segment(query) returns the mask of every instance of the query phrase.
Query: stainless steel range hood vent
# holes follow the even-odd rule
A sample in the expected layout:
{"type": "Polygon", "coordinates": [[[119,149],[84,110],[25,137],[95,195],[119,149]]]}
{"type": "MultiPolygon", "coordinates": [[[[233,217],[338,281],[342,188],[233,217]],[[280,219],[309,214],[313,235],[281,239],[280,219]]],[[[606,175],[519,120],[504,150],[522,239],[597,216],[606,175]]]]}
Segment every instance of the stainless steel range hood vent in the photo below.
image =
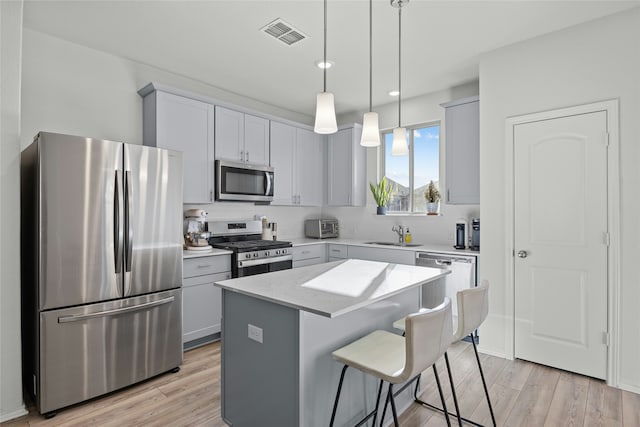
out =
{"type": "Polygon", "coordinates": [[[305,39],[307,36],[293,26],[278,18],[265,26],[260,30],[288,45],[292,45],[305,39]]]}

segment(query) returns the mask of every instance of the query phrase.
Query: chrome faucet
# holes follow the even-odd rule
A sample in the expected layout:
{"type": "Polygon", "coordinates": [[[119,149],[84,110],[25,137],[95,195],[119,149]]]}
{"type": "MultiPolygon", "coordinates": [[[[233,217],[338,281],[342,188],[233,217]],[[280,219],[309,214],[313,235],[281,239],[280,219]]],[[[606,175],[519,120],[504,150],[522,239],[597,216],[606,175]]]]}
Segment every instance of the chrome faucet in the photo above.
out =
{"type": "Polygon", "coordinates": [[[398,235],[398,239],[399,239],[398,243],[403,246],[405,245],[405,232],[403,226],[399,225],[400,226],[394,226],[392,227],[392,231],[397,233],[398,235]]]}

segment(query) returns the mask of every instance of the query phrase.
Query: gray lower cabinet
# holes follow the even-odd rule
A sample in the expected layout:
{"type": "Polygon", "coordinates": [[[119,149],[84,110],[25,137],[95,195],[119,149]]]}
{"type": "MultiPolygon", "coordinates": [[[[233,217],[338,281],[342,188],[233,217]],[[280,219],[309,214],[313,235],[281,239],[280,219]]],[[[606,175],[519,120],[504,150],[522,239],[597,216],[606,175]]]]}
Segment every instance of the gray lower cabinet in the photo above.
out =
{"type": "Polygon", "coordinates": [[[391,263],[413,265],[415,264],[415,252],[411,250],[371,247],[355,245],[339,244],[328,244],[328,255],[329,261],[334,261],[344,259],[358,259],[391,263]]]}
{"type": "Polygon", "coordinates": [[[185,350],[196,347],[220,338],[221,326],[221,289],[214,286],[214,282],[231,278],[230,255],[214,256],[184,259],[183,304],[183,346],[185,350]]]}
{"type": "Polygon", "coordinates": [[[396,249],[392,249],[372,247],[354,246],[352,245],[348,247],[348,254],[349,258],[400,264],[415,265],[415,252],[411,250],[396,249]]]}
{"type": "Polygon", "coordinates": [[[311,265],[320,264],[327,261],[327,251],[324,243],[314,244],[298,246],[292,247],[293,263],[293,268],[301,267],[311,265]]]}

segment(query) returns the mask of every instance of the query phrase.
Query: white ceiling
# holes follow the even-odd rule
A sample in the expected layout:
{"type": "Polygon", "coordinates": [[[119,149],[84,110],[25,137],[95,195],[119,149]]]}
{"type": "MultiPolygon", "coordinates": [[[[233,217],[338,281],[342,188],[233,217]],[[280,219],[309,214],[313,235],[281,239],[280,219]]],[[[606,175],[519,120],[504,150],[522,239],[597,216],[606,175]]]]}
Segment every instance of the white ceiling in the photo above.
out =
{"type": "MultiPolygon", "coordinates": [[[[312,116],[315,108],[315,93],[322,90],[322,71],[314,66],[314,61],[323,58],[323,2],[319,0],[273,1],[266,0],[188,1],[44,1],[26,0],[24,8],[24,27],[150,65],[289,110],[312,116]],[[261,32],[261,27],[279,17],[309,36],[291,47],[261,32]]],[[[477,79],[480,53],[561,29],[640,5],[640,0],[626,1],[565,0],[545,1],[454,1],[412,0],[403,10],[403,49],[402,79],[403,99],[448,88],[477,79]]],[[[368,0],[330,0],[328,4],[328,57],[336,66],[328,71],[328,91],[334,92],[338,114],[368,109],[368,0]]],[[[386,0],[374,0],[374,63],[373,68],[374,106],[394,101],[386,92],[397,87],[398,13],[386,0]]]]}

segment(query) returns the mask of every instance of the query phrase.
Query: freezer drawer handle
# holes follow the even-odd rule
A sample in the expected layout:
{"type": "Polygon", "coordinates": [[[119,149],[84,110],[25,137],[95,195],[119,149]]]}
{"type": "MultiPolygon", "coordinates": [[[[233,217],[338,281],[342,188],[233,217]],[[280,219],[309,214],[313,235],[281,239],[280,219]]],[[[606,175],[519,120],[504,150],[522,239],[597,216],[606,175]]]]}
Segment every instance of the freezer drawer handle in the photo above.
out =
{"type": "Polygon", "coordinates": [[[100,317],[111,316],[136,311],[138,311],[170,303],[174,301],[176,297],[172,296],[159,300],[140,304],[135,306],[127,307],[87,314],[66,316],[62,316],[58,318],[58,323],[66,323],[80,321],[100,317]]]}

